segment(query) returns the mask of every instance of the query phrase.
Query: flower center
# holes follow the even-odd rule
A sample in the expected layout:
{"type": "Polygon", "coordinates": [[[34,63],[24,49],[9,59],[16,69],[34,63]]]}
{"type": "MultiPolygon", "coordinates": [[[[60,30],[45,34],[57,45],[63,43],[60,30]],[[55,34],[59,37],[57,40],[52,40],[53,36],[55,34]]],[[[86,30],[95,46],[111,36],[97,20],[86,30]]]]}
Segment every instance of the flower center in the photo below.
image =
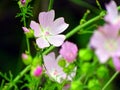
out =
{"type": "Polygon", "coordinates": [[[55,69],[54,68],[51,72],[51,76],[55,79],[56,79],[58,75],[58,71],[55,69]]]}
{"type": "Polygon", "coordinates": [[[45,36],[51,35],[50,34],[47,30],[45,33],[45,36]]]}
{"type": "Polygon", "coordinates": [[[117,40],[111,39],[107,41],[104,45],[105,49],[109,52],[111,52],[116,51],[118,47],[118,43],[115,41],[117,40]]]}

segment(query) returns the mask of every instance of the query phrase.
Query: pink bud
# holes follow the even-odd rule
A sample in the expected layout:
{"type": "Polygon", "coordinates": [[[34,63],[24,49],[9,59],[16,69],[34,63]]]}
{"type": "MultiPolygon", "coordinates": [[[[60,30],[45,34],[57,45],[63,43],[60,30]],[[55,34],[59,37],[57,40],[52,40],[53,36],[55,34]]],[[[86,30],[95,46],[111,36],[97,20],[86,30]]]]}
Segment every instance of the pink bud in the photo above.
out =
{"type": "Polygon", "coordinates": [[[25,65],[27,65],[31,64],[32,60],[32,57],[29,55],[25,53],[22,53],[21,58],[22,56],[22,60],[25,65]]]}
{"type": "Polygon", "coordinates": [[[26,33],[30,32],[30,30],[25,27],[22,27],[23,31],[26,33]]]}
{"type": "Polygon", "coordinates": [[[37,66],[34,71],[33,74],[34,76],[39,77],[42,73],[42,67],[38,66],[37,66]]]}
{"type": "Polygon", "coordinates": [[[23,6],[26,2],[26,0],[20,0],[21,4],[23,4],[23,6]]]}
{"type": "Polygon", "coordinates": [[[28,55],[24,53],[22,53],[22,59],[27,60],[28,59],[28,55]]]}

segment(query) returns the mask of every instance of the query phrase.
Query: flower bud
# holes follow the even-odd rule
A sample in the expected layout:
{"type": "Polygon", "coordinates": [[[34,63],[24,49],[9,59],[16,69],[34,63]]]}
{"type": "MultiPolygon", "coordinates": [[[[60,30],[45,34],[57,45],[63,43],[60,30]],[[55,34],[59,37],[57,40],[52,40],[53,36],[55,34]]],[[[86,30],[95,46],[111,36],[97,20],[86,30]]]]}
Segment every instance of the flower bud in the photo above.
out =
{"type": "Polygon", "coordinates": [[[23,6],[26,2],[26,0],[20,0],[20,1],[23,6]]]}
{"type": "Polygon", "coordinates": [[[89,79],[88,86],[89,90],[101,90],[99,81],[96,79],[91,79],[90,81],[89,79]]]}
{"type": "Polygon", "coordinates": [[[33,33],[34,33],[33,30],[29,29],[25,28],[27,27],[22,27],[22,28],[24,32],[28,38],[32,38],[34,36],[33,33]]]}
{"type": "Polygon", "coordinates": [[[93,54],[91,50],[89,49],[84,48],[86,49],[81,49],[79,52],[79,56],[81,60],[88,61],[92,59],[93,54]]]}
{"type": "Polygon", "coordinates": [[[31,70],[31,75],[37,77],[39,77],[42,73],[43,70],[41,66],[38,65],[37,67],[33,67],[31,70]]]}
{"type": "Polygon", "coordinates": [[[32,57],[31,56],[24,53],[22,53],[22,59],[24,64],[27,65],[31,64],[32,60],[32,57]]]}
{"type": "Polygon", "coordinates": [[[83,84],[78,80],[74,81],[72,81],[71,88],[71,90],[83,90],[83,84]]]}
{"type": "Polygon", "coordinates": [[[59,66],[64,67],[66,66],[66,63],[64,59],[60,60],[59,59],[58,64],[59,66]]]}
{"type": "Polygon", "coordinates": [[[106,78],[107,78],[109,74],[109,73],[108,69],[104,66],[100,66],[97,70],[97,73],[96,73],[98,77],[99,78],[103,78],[101,79],[106,78]]]}

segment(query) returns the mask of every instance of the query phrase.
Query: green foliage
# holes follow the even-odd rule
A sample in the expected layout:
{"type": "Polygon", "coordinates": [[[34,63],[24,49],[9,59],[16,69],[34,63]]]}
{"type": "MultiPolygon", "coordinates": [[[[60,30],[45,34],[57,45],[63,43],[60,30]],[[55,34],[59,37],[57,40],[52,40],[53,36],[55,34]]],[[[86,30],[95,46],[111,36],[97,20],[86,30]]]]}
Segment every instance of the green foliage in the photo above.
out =
{"type": "Polygon", "coordinates": [[[41,90],[39,89],[40,79],[42,78],[38,77],[40,78],[31,77],[30,75],[25,75],[25,76],[24,80],[28,82],[24,84],[21,88],[22,89],[26,87],[28,88],[28,87],[32,90],[41,90]]]}
{"type": "MultiPolygon", "coordinates": [[[[30,1],[28,2],[23,6],[19,3],[21,2],[18,2],[19,7],[21,12],[16,15],[16,17],[22,17],[21,20],[21,22],[25,22],[23,23],[25,24],[26,18],[30,18],[28,17],[33,16],[32,12],[32,8],[29,4],[30,1]]],[[[27,25],[25,25],[25,26],[26,26],[27,25]]]]}

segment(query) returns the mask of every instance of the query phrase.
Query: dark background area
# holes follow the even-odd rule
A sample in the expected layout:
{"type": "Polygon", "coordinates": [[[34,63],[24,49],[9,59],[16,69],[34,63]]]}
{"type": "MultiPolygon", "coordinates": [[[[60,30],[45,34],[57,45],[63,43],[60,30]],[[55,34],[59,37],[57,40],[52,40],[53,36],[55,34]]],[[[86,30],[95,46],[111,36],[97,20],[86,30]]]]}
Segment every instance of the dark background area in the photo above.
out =
{"type": "MultiPolygon", "coordinates": [[[[16,14],[19,12],[20,12],[17,2],[17,0],[0,0],[0,37],[0,71],[4,73],[4,72],[8,72],[11,71],[15,76],[22,68],[23,70],[24,66],[21,60],[21,54],[26,48],[26,43],[24,39],[24,34],[22,30],[23,23],[20,22],[20,18],[15,18],[16,14]]],[[[66,32],[65,33],[69,32],[71,29],[78,25],[80,20],[87,9],[91,9],[91,13],[89,17],[98,15],[100,11],[99,10],[97,5],[96,4],[96,0],[76,0],[80,2],[79,3],[75,3],[74,0],[54,0],[54,5],[53,9],[54,9],[56,14],[56,18],[61,16],[64,17],[66,22],[70,24],[70,25],[66,32]],[[82,4],[80,3],[84,3],[87,5],[82,4]],[[94,7],[91,7],[92,6],[94,7]]],[[[39,12],[44,11],[44,10],[47,11],[47,7],[49,2],[49,0],[32,0],[31,5],[32,7],[33,5],[33,17],[30,17],[27,23],[29,28],[30,19],[31,20],[39,21],[38,20],[38,16],[39,12]]],[[[79,47],[85,47],[86,45],[86,41],[87,43],[89,39],[84,37],[86,37],[87,36],[81,37],[85,39],[82,42],[82,40],[78,42],[77,38],[74,38],[77,36],[75,35],[72,37],[68,39],[76,43],[83,42],[86,40],[84,44],[79,45],[79,47]]],[[[110,1],[108,0],[99,0],[101,5],[102,5],[102,8],[105,9],[105,3],[107,3],[110,1]]],[[[117,4],[120,5],[120,1],[118,0],[116,0],[117,4]]],[[[117,82],[120,82],[118,79],[120,79],[118,76],[117,82]]],[[[31,43],[32,45],[32,42],[31,43]]]]}

